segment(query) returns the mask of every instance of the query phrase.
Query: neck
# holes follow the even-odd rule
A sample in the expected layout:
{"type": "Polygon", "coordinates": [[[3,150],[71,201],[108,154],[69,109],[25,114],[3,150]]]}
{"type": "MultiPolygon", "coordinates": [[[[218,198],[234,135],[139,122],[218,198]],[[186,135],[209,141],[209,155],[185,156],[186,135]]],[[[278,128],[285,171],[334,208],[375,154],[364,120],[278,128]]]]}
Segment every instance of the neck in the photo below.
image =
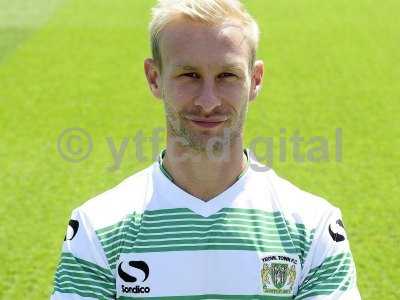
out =
{"type": "Polygon", "coordinates": [[[241,140],[233,144],[222,153],[213,155],[212,153],[200,152],[188,147],[180,147],[175,144],[168,143],[167,139],[167,144],[166,153],[163,162],[164,167],[172,177],[176,185],[192,195],[204,201],[208,201],[224,191],[234,183],[247,165],[247,158],[243,151],[243,144],[241,140]]]}

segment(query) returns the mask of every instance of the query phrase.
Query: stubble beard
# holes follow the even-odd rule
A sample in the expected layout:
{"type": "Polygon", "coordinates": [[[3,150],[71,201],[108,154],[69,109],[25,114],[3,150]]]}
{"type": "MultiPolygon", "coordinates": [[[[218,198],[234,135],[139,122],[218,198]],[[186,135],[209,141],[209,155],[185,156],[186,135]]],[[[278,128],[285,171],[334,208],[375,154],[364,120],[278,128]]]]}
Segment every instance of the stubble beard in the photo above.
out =
{"type": "Polygon", "coordinates": [[[200,130],[196,130],[189,127],[191,125],[186,125],[187,120],[184,113],[178,112],[166,101],[164,101],[164,105],[166,114],[167,130],[169,136],[172,140],[173,144],[177,143],[181,147],[186,148],[198,154],[204,154],[221,155],[236,143],[239,137],[242,137],[244,125],[248,109],[248,101],[245,101],[237,114],[233,113],[229,114],[228,124],[225,124],[224,129],[219,131],[217,134],[210,135],[206,133],[202,133],[200,130]]]}

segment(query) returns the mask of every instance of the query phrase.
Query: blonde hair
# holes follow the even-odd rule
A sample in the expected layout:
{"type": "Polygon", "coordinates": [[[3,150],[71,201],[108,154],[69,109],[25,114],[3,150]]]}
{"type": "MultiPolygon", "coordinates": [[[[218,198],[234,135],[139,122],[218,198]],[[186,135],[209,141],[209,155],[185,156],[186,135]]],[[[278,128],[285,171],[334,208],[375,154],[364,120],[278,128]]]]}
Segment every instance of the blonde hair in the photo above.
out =
{"type": "Polygon", "coordinates": [[[259,28],[256,22],[243,6],[239,0],[158,0],[157,5],[152,10],[152,19],[149,26],[151,41],[151,49],[153,58],[161,71],[162,63],[160,49],[160,40],[162,30],[171,22],[178,17],[186,17],[194,21],[200,22],[211,25],[218,25],[230,20],[237,20],[243,28],[244,37],[247,41],[250,48],[249,69],[252,70],[256,57],[256,51],[258,47],[259,37],[259,28]]]}

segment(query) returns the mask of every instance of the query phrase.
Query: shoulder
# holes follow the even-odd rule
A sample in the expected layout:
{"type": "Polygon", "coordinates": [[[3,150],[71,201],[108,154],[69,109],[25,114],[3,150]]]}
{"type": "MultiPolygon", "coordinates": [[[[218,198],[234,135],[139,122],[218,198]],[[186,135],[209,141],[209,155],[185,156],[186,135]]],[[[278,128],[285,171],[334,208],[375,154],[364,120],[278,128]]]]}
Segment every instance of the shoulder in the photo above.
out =
{"type": "Polygon", "coordinates": [[[296,224],[301,224],[311,230],[321,226],[331,215],[340,213],[339,209],[334,206],[326,199],[318,195],[314,194],[299,187],[292,182],[280,176],[271,168],[259,162],[255,156],[254,153],[250,152],[252,187],[257,191],[258,195],[265,195],[267,202],[257,204],[266,207],[273,211],[280,212],[289,223],[296,224]]]}
{"type": "Polygon", "coordinates": [[[279,176],[271,169],[267,174],[267,181],[270,187],[273,192],[278,206],[287,219],[291,219],[293,222],[303,224],[307,227],[314,228],[325,221],[330,215],[338,213],[339,209],[334,206],[326,199],[320,196],[304,190],[288,180],[279,176]]]}
{"type": "Polygon", "coordinates": [[[121,182],[115,186],[95,196],[87,201],[79,207],[74,210],[76,212],[88,221],[93,228],[95,230],[112,225],[122,220],[128,215],[136,213],[141,213],[152,192],[152,185],[151,183],[154,164],[126,178],[121,182]]]}
{"type": "Polygon", "coordinates": [[[268,181],[273,192],[275,194],[273,198],[277,208],[284,217],[287,223],[295,226],[297,234],[301,239],[310,241],[304,256],[304,260],[308,251],[312,252],[314,256],[314,265],[316,266],[321,263],[326,256],[350,252],[348,243],[342,219],[342,215],[340,209],[331,204],[327,199],[301,189],[289,181],[279,176],[273,171],[268,174],[268,181]],[[342,243],[339,241],[347,241],[342,243]]]}
{"type": "Polygon", "coordinates": [[[253,152],[250,152],[250,166],[252,175],[253,187],[257,186],[256,190],[259,190],[260,187],[268,193],[268,198],[271,198],[273,205],[272,210],[279,210],[286,215],[290,215],[295,218],[299,218],[313,220],[318,215],[323,215],[331,212],[337,209],[326,199],[309,191],[304,190],[292,182],[279,175],[271,168],[259,162],[253,152]]]}
{"type": "Polygon", "coordinates": [[[293,211],[301,212],[305,214],[309,213],[311,208],[315,210],[322,211],[330,210],[335,207],[326,199],[309,191],[304,190],[298,186],[294,183],[278,175],[275,171],[271,170],[267,175],[268,182],[276,193],[281,203],[290,210],[293,211]]]}

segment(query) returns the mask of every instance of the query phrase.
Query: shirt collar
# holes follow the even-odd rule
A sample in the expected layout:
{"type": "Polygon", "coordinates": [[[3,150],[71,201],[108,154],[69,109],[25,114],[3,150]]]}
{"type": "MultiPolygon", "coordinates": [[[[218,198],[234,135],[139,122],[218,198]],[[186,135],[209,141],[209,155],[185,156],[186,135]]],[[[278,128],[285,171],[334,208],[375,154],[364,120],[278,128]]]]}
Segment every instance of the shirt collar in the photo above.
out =
{"type": "MultiPolygon", "coordinates": [[[[170,173],[167,171],[163,164],[163,159],[165,155],[166,151],[166,149],[163,149],[160,153],[157,160],[161,171],[171,182],[174,182],[174,180],[170,173]]],[[[248,169],[250,164],[249,153],[249,149],[246,148],[243,150],[246,156],[246,166],[242,172],[240,173],[236,179],[236,181],[242,177],[246,172],[248,169]]]]}

